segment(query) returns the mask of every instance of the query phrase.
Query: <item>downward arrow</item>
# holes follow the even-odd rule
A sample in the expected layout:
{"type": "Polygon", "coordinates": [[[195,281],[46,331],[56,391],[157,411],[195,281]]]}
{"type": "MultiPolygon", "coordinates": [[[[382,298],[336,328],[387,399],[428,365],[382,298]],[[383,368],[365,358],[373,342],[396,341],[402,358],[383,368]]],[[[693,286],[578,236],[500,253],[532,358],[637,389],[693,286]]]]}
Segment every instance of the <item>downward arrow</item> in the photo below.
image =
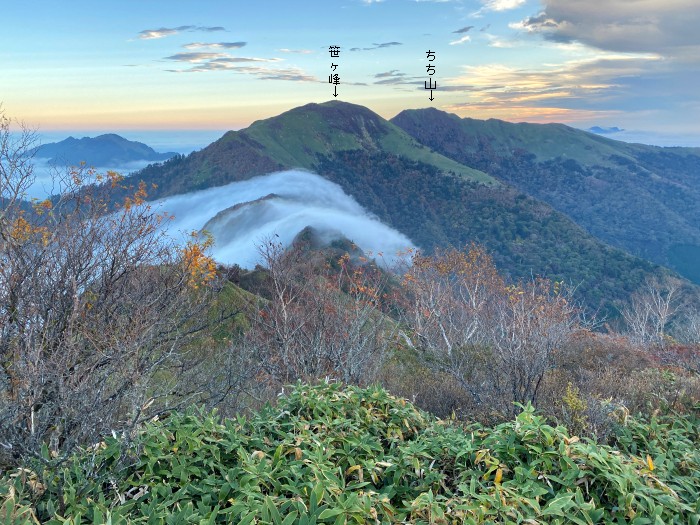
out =
{"type": "Polygon", "coordinates": [[[433,95],[433,91],[431,88],[430,93],[430,95],[429,100],[433,101],[434,99],[433,95]]]}
{"type": "Polygon", "coordinates": [[[334,95],[332,96],[336,97],[338,96],[337,91],[337,84],[334,88],[334,95]]]}

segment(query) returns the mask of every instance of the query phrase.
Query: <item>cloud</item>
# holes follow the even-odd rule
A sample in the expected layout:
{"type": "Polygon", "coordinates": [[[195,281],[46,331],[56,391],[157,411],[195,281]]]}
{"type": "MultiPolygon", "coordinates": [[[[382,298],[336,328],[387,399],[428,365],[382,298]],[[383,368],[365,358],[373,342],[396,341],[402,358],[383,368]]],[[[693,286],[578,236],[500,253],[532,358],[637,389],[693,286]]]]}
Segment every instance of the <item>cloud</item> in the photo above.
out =
{"type": "Polygon", "coordinates": [[[296,68],[285,68],[279,69],[260,67],[239,67],[231,69],[236,72],[254,75],[261,79],[266,80],[292,81],[297,82],[319,82],[319,79],[313,76],[306,74],[303,70],[296,68]]]}
{"type": "Polygon", "coordinates": [[[314,51],[305,49],[294,49],[280,48],[282,49],[278,49],[278,51],[283,53],[304,54],[310,54],[314,53],[314,51]]]}
{"type": "Polygon", "coordinates": [[[471,37],[468,35],[466,35],[462,37],[449,43],[449,45],[458,45],[471,41],[471,37]]]}
{"type": "Polygon", "coordinates": [[[211,27],[203,26],[186,25],[173,28],[167,28],[163,27],[158,29],[148,29],[138,32],[138,39],[158,39],[177,34],[181,32],[211,32],[226,31],[224,27],[218,26],[211,27]]]}
{"type": "Polygon", "coordinates": [[[471,15],[474,17],[482,17],[484,12],[501,12],[516,9],[525,5],[527,0],[482,0],[483,7],[471,15]]]}
{"type": "Polygon", "coordinates": [[[603,9],[597,2],[584,2],[577,0],[544,0],[544,10],[537,15],[528,18],[513,26],[542,36],[556,42],[580,42],[599,49],[623,52],[656,52],[668,57],[675,57],[690,61],[700,61],[700,11],[696,0],[608,0],[603,9]]]}
{"type": "Polygon", "coordinates": [[[496,48],[512,48],[517,47],[522,44],[518,41],[512,40],[507,40],[495,35],[485,33],[485,35],[488,40],[488,46],[496,48]]]}
{"type": "Polygon", "coordinates": [[[403,73],[398,70],[392,70],[384,72],[378,73],[373,76],[377,80],[373,83],[376,85],[394,85],[417,84],[417,77],[407,77],[405,73],[403,73]]]}
{"type": "Polygon", "coordinates": [[[193,63],[220,58],[228,57],[228,55],[223,53],[205,52],[187,52],[183,53],[179,53],[166,57],[164,59],[193,63]]]}
{"type": "Polygon", "coordinates": [[[181,69],[166,69],[166,71],[176,73],[201,73],[215,71],[227,71],[240,74],[248,74],[264,80],[277,80],[301,82],[320,82],[317,78],[307,74],[302,70],[296,67],[278,68],[253,64],[274,64],[284,61],[280,58],[242,57],[222,52],[207,51],[193,52],[178,53],[165,57],[166,60],[191,64],[192,67],[181,69]]]}
{"type": "Polygon", "coordinates": [[[520,7],[526,3],[526,0],[487,0],[484,5],[484,9],[491,11],[503,11],[515,9],[520,7]]]}
{"type": "Polygon", "coordinates": [[[288,246],[297,234],[308,225],[320,230],[328,237],[338,237],[342,234],[366,251],[385,253],[390,261],[395,253],[414,246],[408,238],[372,216],[339,186],[315,174],[299,171],[287,171],[267,175],[210,189],[167,198],[153,203],[154,209],[162,209],[174,215],[175,219],[169,223],[169,233],[176,238],[180,237],[178,231],[186,233],[206,227],[216,239],[212,254],[217,260],[228,264],[235,263],[251,268],[259,261],[256,246],[266,238],[276,235],[280,242],[288,246]]]}
{"type": "Polygon", "coordinates": [[[226,58],[220,58],[201,63],[197,63],[192,67],[188,69],[168,69],[165,71],[176,73],[199,73],[215,71],[227,71],[235,73],[251,75],[263,80],[273,80],[303,82],[320,82],[319,79],[306,73],[302,70],[294,67],[284,68],[276,68],[264,66],[241,66],[240,63],[261,62],[277,62],[281,59],[263,59],[239,57],[228,57],[226,58]]]}
{"type": "Polygon", "coordinates": [[[166,57],[164,59],[192,63],[197,63],[207,61],[222,64],[231,64],[249,62],[279,62],[283,59],[275,58],[266,59],[268,58],[242,57],[235,57],[225,53],[201,52],[188,52],[184,53],[180,53],[166,57]]]}
{"type": "Polygon", "coordinates": [[[403,43],[399,42],[391,41],[393,42],[378,43],[374,43],[371,45],[375,47],[360,48],[356,47],[351,48],[350,51],[366,51],[386,48],[403,45],[403,43]]]}
{"type": "Polygon", "coordinates": [[[444,91],[463,92],[468,95],[468,100],[459,105],[460,111],[479,109],[481,116],[487,109],[493,113],[488,116],[512,115],[506,119],[527,118],[539,121],[552,119],[569,121],[609,114],[622,110],[624,104],[632,105],[636,99],[641,107],[651,103],[647,95],[640,95],[637,100],[639,89],[633,82],[662,59],[657,55],[625,54],[604,53],[599,56],[586,59],[572,60],[559,64],[546,65],[536,69],[522,68],[501,64],[465,66],[463,76],[444,80],[440,89],[444,91]]]}
{"type": "Polygon", "coordinates": [[[161,28],[159,29],[144,30],[139,33],[139,39],[156,39],[165,37],[171,35],[177,34],[179,31],[176,29],[161,28]]]}
{"type": "Polygon", "coordinates": [[[459,29],[452,32],[452,33],[461,34],[469,32],[470,30],[474,28],[474,26],[466,26],[459,29]]]}
{"type": "Polygon", "coordinates": [[[247,45],[247,42],[225,42],[211,43],[194,42],[182,46],[187,49],[238,49],[243,47],[247,45]]]}
{"type": "Polygon", "coordinates": [[[391,70],[389,71],[376,74],[375,73],[375,78],[397,77],[402,77],[406,75],[402,73],[401,73],[397,70],[391,70]]]}

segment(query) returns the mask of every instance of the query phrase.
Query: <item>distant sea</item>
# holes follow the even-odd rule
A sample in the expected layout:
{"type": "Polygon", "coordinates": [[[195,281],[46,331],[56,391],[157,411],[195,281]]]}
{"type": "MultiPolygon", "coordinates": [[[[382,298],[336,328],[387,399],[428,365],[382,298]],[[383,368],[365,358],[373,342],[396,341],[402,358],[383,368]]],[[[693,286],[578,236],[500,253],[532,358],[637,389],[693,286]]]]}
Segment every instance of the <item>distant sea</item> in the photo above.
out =
{"type": "Polygon", "coordinates": [[[636,143],[654,146],[667,147],[691,147],[696,148],[700,147],[700,136],[696,134],[664,133],[646,131],[624,130],[625,129],[616,132],[606,133],[601,133],[598,135],[611,139],[631,143],[636,143]]]}

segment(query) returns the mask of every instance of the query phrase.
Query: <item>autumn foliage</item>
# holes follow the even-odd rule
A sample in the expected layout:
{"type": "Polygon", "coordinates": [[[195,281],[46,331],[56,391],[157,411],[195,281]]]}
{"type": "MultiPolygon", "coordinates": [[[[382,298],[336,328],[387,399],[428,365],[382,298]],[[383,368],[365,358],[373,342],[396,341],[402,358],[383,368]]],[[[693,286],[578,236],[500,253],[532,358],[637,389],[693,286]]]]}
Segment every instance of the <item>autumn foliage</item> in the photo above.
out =
{"type": "Polygon", "coordinates": [[[130,189],[114,171],[103,176],[85,165],[68,169],[57,181],[60,195],[29,203],[23,198],[34,177],[29,152],[35,138],[28,129],[19,135],[10,134],[10,120],[2,118],[0,125],[0,350],[0,462],[38,454],[46,447],[54,458],[64,457],[74,446],[113,431],[126,431],[159,411],[211,395],[200,371],[202,355],[193,355],[191,341],[207,326],[208,288],[214,278],[213,262],[205,253],[211,242],[193,238],[183,249],[164,234],[162,226],[169,216],[150,209],[145,184],[130,189]],[[129,196],[120,202],[113,199],[117,189],[129,196]]]}

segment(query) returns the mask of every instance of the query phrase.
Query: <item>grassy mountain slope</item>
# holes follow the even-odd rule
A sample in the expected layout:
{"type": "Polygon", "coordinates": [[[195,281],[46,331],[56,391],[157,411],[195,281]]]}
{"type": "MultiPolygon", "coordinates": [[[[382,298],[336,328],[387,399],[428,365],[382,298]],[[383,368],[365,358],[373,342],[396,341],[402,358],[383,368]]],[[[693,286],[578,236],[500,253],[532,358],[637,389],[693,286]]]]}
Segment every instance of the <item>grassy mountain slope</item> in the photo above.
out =
{"type": "Polygon", "coordinates": [[[657,263],[670,266],[686,277],[700,283],[697,271],[700,253],[700,156],[695,148],[663,148],[619,142],[561,125],[514,124],[496,120],[482,121],[460,117],[432,109],[404,111],[391,120],[422,143],[457,161],[484,171],[563,212],[595,236],[610,244],[657,263]]]}
{"type": "Polygon", "coordinates": [[[152,195],[163,196],[216,186],[280,170],[296,168],[317,171],[321,159],[333,157],[337,151],[360,151],[394,155],[424,163],[446,173],[451,173],[463,179],[488,184],[498,184],[496,180],[482,172],[462,165],[421,145],[402,130],[362,106],[334,101],[322,104],[311,104],[293,109],[273,118],[254,122],[248,129],[227,132],[223,137],[202,150],[185,157],[180,155],[161,166],[147,167],[138,177],[157,184],[160,188],[152,195]]]}
{"type": "Polygon", "coordinates": [[[337,102],[312,104],[254,124],[246,130],[230,132],[202,151],[145,169],[137,177],[159,185],[155,197],[201,189],[287,168],[299,167],[312,170],[339,184],[362,205],[385,222],[406,234],[421,247],[429,250],[441,246],[461,246],[474,240],[486,245],[503,271],[515,279],[541,275],[579,285],[580,296],[589,306],[596,307],[623,299],[643,282],[645,276],[656,271],[653,265],[605,245],[588,234],[562,214],[504,184],[495,183],[481,172],[464,167],[422,146],[382,118],[363,107],[337,102]]]}
{"type": "Polygon", "coordinates": [[[275,118],[256,122],[241,133],[262,145],[266,154],[290,167],[317,168],[319,157],[332,155],[338,151],[380,151],[428,164],[446,172],[452,171],[466,179],[484,183],[495,183],[494,179],[479,171],[466,167],[431,150],[420,144],[399,128],[362,106],[338,102],[331,102],[323,104],[311,104],[291,110],[275,118]]]}

